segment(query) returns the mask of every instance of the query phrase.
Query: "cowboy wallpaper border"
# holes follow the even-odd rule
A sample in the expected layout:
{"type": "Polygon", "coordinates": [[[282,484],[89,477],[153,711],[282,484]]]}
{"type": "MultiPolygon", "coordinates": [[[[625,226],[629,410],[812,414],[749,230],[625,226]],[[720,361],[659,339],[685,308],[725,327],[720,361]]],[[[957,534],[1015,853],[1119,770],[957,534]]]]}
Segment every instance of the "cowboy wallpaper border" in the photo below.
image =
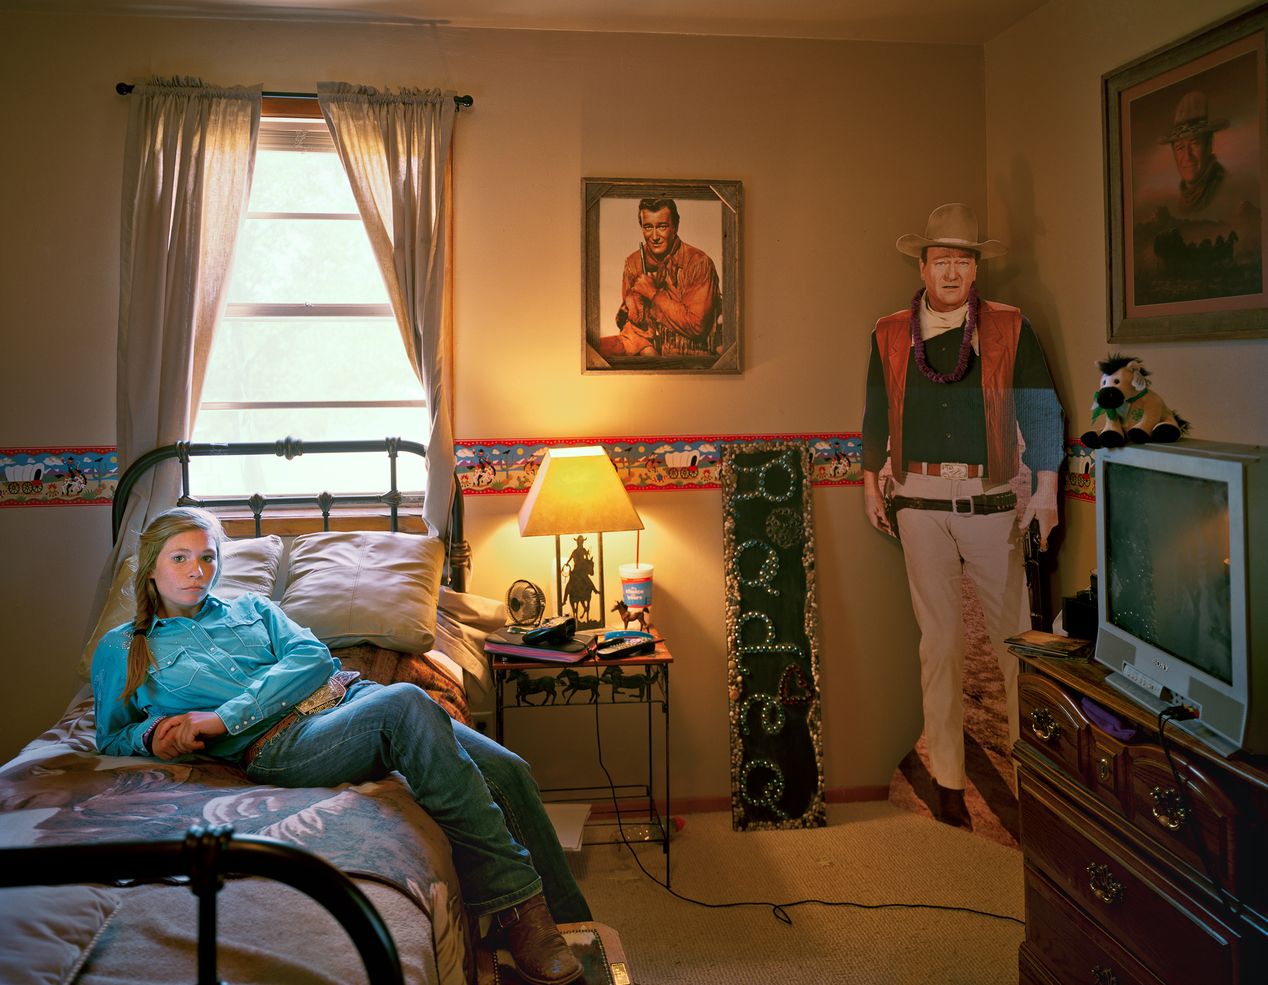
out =
{"type": "Polygon", "coordinates": [[[583,288],[582,373],[741,373],[740,260],[743,202],[742,183],[734,180],[645,179],[582,177],[582,282],[583,288]]]}
{"type": "Polygon", "coordinates": [[[1102,90],[1108,249],[1108,341],[1117,343],[1230,339],[1268,336],[1268,260],[1263,247],[1268,237],[1268,106],[1265,46],[1268,4],[1261,4],[1198,31],[1102,76],[1102,90]]]}
{"type": "Polygon", "coordinates": [[[807,445],[811,458],[810,480],[817,485],[861,485],[861,433],[843,433],[715,436],[585,437],[516,440],[455,440],[458,479],[465,494],[527,493],[548,447],[601,445],[612,460],[627,490],[709,489],[722,487],[721,464],[726,447],[756,441],[796,441],[807,445]]]}
{"type": "MultiPolygon", "coordinates": [[[[861,485],[861,435],[857,432],[816,434],[537,439],[455,440],[458,479],[465,495],[526,493],[547,447],[601,444],[620,470],[627,490],[681,490],[721,488],[721,458],[728,444],[758,441],[800,441],[806,444],[811,458],[810,475],[812,485],[861,485]]],[[[118,450],[109,446],[65,446],[61,447],[0,449],[0,508],[110,504],[113,500],[119,476],[118,450]]],[[[1094,452],[1075,438],[1066,442],[1066,467],[1063,474],[1064,496],[1089,502],[1095,500],[1094,452]]]]}
{"type": "Polygon", "coordinates": [[[118,452],[113,446],[61,446],[49,448],[31,447],[0,449],[0,508],[44,506],[101,505],[112,503],[119,476],[118,452]]]}

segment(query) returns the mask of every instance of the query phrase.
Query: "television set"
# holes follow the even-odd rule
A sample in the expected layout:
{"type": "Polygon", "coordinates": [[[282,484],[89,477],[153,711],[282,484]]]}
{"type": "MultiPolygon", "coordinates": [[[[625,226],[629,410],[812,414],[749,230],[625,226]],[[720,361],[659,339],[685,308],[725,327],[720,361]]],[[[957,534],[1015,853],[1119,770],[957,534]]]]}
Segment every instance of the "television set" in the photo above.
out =
{"type": "Polygon", "coordinates": [[[1241,750],[1258,755],[1268,753],[1268,448],[1184,439],[1174,444],[1146,444],[1098,450],[1096,468],[1097,589],[1098,618],[1095,659],[1112,669],[1106,682],[1154,712],[1181,705],[1195,716],[1175,725],[1225,757],[1241,750]]]}

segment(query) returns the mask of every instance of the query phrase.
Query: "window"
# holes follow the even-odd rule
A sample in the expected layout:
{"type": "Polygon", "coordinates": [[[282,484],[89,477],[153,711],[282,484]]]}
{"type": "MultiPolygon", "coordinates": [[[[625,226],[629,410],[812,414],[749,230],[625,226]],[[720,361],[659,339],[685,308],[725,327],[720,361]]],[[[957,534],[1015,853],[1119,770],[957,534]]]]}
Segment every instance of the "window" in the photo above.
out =
{"type": "MultiPolygon", "coordinates": [[[[400,437],[425,443],[428,424],[424,392],[411,366],[347,179],[324,120],[264,119],[261,126],[248,213],[237,243],[224,311],[212,346],[192,440],[196,442],[272,442],[289,436],[309,441],[400,437]]],[[[268,456],[196,459],[190,466],[195,495],[383,491],[388,484],[386,456],[322,455],[287,463],[268,456]]],[[[401,490],[422,490],[425,465],[416,455],[401,455],[398,482],[401,490]]]]}

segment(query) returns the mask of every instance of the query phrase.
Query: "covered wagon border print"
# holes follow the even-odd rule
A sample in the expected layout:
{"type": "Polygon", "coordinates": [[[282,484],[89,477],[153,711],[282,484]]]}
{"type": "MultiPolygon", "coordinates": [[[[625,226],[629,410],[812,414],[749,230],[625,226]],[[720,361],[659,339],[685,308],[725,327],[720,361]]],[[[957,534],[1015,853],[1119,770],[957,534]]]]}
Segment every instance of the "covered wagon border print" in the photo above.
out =
{"type": "Polygon", "coordinates": [[[88,505],[112,503],[119,476],[118,450],[112,447],[58,447],[45,449],[33,448],[0,449],[0,507],[88,505]]]}

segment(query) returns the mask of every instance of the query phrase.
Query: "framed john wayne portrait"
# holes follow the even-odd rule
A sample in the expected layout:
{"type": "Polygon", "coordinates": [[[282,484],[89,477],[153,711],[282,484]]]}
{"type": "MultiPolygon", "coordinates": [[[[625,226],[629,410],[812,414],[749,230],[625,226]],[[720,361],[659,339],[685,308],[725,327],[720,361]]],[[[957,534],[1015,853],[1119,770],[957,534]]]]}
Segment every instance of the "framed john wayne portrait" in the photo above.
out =
{"type": "Polygon", "coordinates": [[[1102,76],[1106,156],[1106,195],[1109,244],[1109,342],[1207,340],[1268,336],[1268,265],[1264,247],[1268,184],[1268,100],[1265,96],[1265,29],[1268,22],[1268,4],[1260,4],[1102,76]]]}
{"type": "Polygon", "coordinates": [[[582,178],[583,372],[740,373],[740,236],[742,224],[742,187],[739,181],[659,179],[582,178]]]}

